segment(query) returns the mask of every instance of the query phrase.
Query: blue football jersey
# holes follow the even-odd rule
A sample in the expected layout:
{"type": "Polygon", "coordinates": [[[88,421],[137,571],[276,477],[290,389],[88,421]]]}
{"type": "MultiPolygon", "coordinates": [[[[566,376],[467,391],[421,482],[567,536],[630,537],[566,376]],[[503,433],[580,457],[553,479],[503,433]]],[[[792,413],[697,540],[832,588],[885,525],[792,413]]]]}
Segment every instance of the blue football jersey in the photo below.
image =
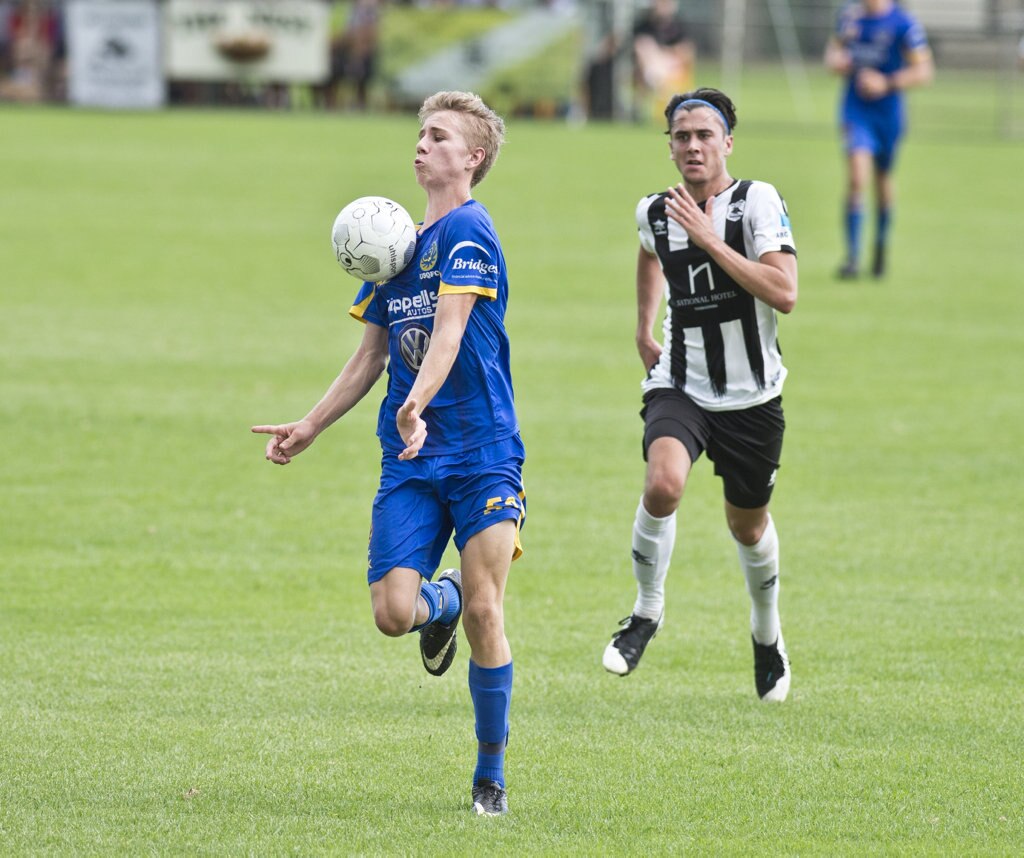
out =
{"type": "Polygon", "coordinates": [[[839,14],[836,37],[851,54],[854,70],[847,83],[843,101],[844,115],[863,109],[898,112],[902,107],[902,93],[895,91],[875,101],[866,101],[859,96],[854,87],[854,76],[859,68],[873,68],[887,75],[907,66],[906,55],[928,47],[927,37],[923,28],[912,14],[898,5],[893,5],[888,12],[877,16],[869,15],[860,3],[853,3],[843,8],[839,14]]]}
{"type": "Polygon", "coordinates": [[[482,204],[472,199],[419,233],[414,260],[394,278],[377,284],[364,282],[349,313],[358,320],[387,328],[389,349],[387,394],[380,408],[377,431],[384,453],[400,453],[406,446],[396,428],[396,414],[412,387],[429,345],[439,296],[446,294],[473,293],[479,296],[470,315],[461,345],[448,377],[422,415],[429,431],[420,455],[446,455],[469,450],[514,436],[518,431],[510,367],[510,348],[504,320],[508,299],[508,284],[505,260],[490,215],[482,204]]]}

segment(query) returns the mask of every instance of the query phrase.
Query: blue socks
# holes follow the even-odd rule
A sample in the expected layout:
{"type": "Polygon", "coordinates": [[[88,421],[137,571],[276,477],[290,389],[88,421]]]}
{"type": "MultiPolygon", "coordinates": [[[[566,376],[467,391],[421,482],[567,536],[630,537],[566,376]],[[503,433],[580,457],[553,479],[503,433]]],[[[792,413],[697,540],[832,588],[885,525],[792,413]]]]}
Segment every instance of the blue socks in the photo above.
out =
{"type": "Polygon", "coordinates": [[[892,214],[890,208],[880,208],[877,212],[877,216],[876,245],[884,245],[887,243],[892,214]]]}
{"type": "Polygon", "coordinates": [[[478,759],[473,778],[474,784],[483,779],[493,780],[504,788],[504,758],[509,730],[509,714],[513,675],[513,662],[497,668],[482,668],[470,659],[469,666],[469,687],[474,706],[478,744],[478,759]]]}
{"type": "MultiPolygon", "coordinates": [[[[483,668],[470,659],[468,681],[475,714],[475,730],[478,741],[478,756],[473,778],[474,784],[484,779],[492,780],[505,788],[504,760],[509,730],[509,716],[513,677],[513,662],[494,668],[483,668]]],[[[428,609],[428,616],[425,622],[414,627],[413,632],[437,620],[446,624],[453,620],[460,609],[459,594],[453,582],[446,579],[437,583],[422,582],[420,593],[428,609]]]]}
{"type": "Polygon", "coordinates": [[[854,204],[848,201],[845,213],[845,226],[848,260],[855,263],[859,259],[861,244],[861,236],[863,221],[863,211],[859,204],[854,204]]]}
{"type": "Polygon", "coordinates": [[[440,613],[438,618],[442,624],[448,624],[455,618],[461,607],[458,590],[452,580],[445,579],[433,585],[441,590],[442,600],[440,613]]]}
{"type": "MultiPolygon", "coordinates": [[[[862,208],[847,201],[844,224],[847,247],[848,260],[855,263],[859,259],[861,247],[861,238],[864,217],[862,208]]],[[[876,214],[876,233],[875,242],[876,246],[883,246],[887,244],[892,217],[892,210],[888,208],[878,208],[876,214]]]]}
{"type": "Polygon", "coordinates": [[[459,595],[454,583],[450,580],[445,579],[435,583],[426,581],[422,583],[420,593],[428,608],[428,616],[425,622],[414,626],[410,631],[417,631],[438,620],[445,624],[450,623],[458,613],[460,606],[459,595]]]}

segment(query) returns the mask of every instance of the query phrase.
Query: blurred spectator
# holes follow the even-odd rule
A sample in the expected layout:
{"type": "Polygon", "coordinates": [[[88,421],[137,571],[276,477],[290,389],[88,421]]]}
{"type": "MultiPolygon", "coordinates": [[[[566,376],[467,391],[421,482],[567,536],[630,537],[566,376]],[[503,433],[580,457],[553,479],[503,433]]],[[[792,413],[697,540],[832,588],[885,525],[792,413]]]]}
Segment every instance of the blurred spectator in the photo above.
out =
{"type": "Polygon", "coordinates": [[[51,0],[51,9],[49,13],[51,40],[51,57],[45,83],[46,97],[54,101],[65,101],[67,96],[67,42],[65,4],[64,0],[51,0]]]}
{"type": "Polygon", "coordinates": [[[695,56],[695,47],[687,26],[679,11],[677,0],[655,0],[647,13],[639,17],[634,28],[634,80],[638,113],[646,115],[652,108],[655,119],[661,121],[663,107],[673,94],[689,91],[693,87],[695,56]]]}
{"type": "Polygon", "coordinates": [[[324,108],[333,109],[347,104],[349,89],[354,96],[354,106],[361,111],[367,108],[369,85],[375,75],[378,53],[380,21],[380,12],[378,0],[356,0],[353,6],[343,31],[332,39],[330,51],[330,73],[327,83],[316,89],[316,99],[324,108]]]}
{"type": "Polygon", "coordinates": [[[57,88],[59,72],[63,59],[63,38],[59,10],[40,0],[22,0],[7,10],[6,35],[7,67],[0,83],[0,99],[32,102],[50,98],[57,88]]]}
{"type": "Polygon", "coordinates": [[[0,81],[5,81],[11,70],[11,55],[10,22],[13,10],[13,3],[8,0],[0,0],[0,81]]]}
{"type": "Polygon", "coordinates": [[[629,39],[617,30],[615,7],[611,0],[590,4],[587,10],[587,59],[581,81],[581,102],[584,116],[589,119],[608,120],[616,117],[616,67],[628,61],[629,39]]]}
{"type": "Polygon", "coordinates": [[[618,42],[613,32],[608,32],[599,40],[585,71],[583,85],[583,107],[587,118],[603,120],[614,118],[615,92],[615,64],[619,55],[618,42]]]}
{"type": "Polygon", "coordinates": [[[628,27],[617,26],[618,11],[613,2],[597,3],[591,9],[596,31],[583,79],[583,104],[587,118],[608,119],[631,115],[638,120],[650,115],[661,122],[663,106],[673,94],[691,90],[694,72],[695,47],[675,0],[656,0],[628,27]],[[626,104],[616,104],[625,93],[617,92],[617,68],[622,68],[627,79],[632,66],[633,90],[632,109],[626,104]]]}

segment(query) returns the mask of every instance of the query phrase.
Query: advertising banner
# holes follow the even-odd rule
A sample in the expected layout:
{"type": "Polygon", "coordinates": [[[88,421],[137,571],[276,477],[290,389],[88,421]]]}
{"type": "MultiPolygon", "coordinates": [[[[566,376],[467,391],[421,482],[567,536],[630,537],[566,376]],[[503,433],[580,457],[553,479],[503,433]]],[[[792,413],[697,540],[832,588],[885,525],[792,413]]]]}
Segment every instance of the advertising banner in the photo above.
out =
{"type": "Polygon", "coordinates": [[[113,108],[157,108],[165,102],[165,93],[160,44],[160,15],[157,0],[70,0],[66,9],[68,56],[68,96],[71,103],[82,106],[113,108]]]}
{"type": "Polygon", "coordinates": [[[164,17],[166,60],[165,67],[169,78],[179,80],[315,83],[325,81],[329,71],[329,4],[320,0],[275,0],[271,3],[252,0],[166,0],[164,17]]]}

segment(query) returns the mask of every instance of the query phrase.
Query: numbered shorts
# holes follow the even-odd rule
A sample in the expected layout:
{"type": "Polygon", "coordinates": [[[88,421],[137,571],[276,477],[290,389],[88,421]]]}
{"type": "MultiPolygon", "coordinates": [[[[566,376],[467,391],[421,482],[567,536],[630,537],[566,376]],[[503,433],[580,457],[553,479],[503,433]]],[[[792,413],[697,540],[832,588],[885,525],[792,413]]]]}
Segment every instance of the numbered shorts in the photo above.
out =
{"type": "Polygon", "coordinates": [[[699,406],[687,395],[676,389],[654,389],[645,394],[641,415],[645,423],[643,449],[645,461],[650,444],[658,437],[674,437],[683,444],[694,464],[705,450],[714,465],[714,473],[723,479],[725,499],[734,506],[745,509],[752,509],[767,505],[771,497],[780,460],[785,425],[781,395],[761,405],[735,411],[708,411],[699,406]]]}
{"type": "Polygon", "coordinates": [[[382,462],[381,484],[373,503],[368,562],[368,581],[373,584],[395,567],[412,568],[429,580],[437,569],[453,532],[456,547],[460,552],[471,537],[493,524],[510,519],[516,522],[517,528],[513,560],[522,554],[519,535],[525,519],[526,504],[521,472],[526,454],[519,435],[463,453],[446,456],[420,456],[408,461],[399,461],[393,453],[385,453],[382,462]]]}

